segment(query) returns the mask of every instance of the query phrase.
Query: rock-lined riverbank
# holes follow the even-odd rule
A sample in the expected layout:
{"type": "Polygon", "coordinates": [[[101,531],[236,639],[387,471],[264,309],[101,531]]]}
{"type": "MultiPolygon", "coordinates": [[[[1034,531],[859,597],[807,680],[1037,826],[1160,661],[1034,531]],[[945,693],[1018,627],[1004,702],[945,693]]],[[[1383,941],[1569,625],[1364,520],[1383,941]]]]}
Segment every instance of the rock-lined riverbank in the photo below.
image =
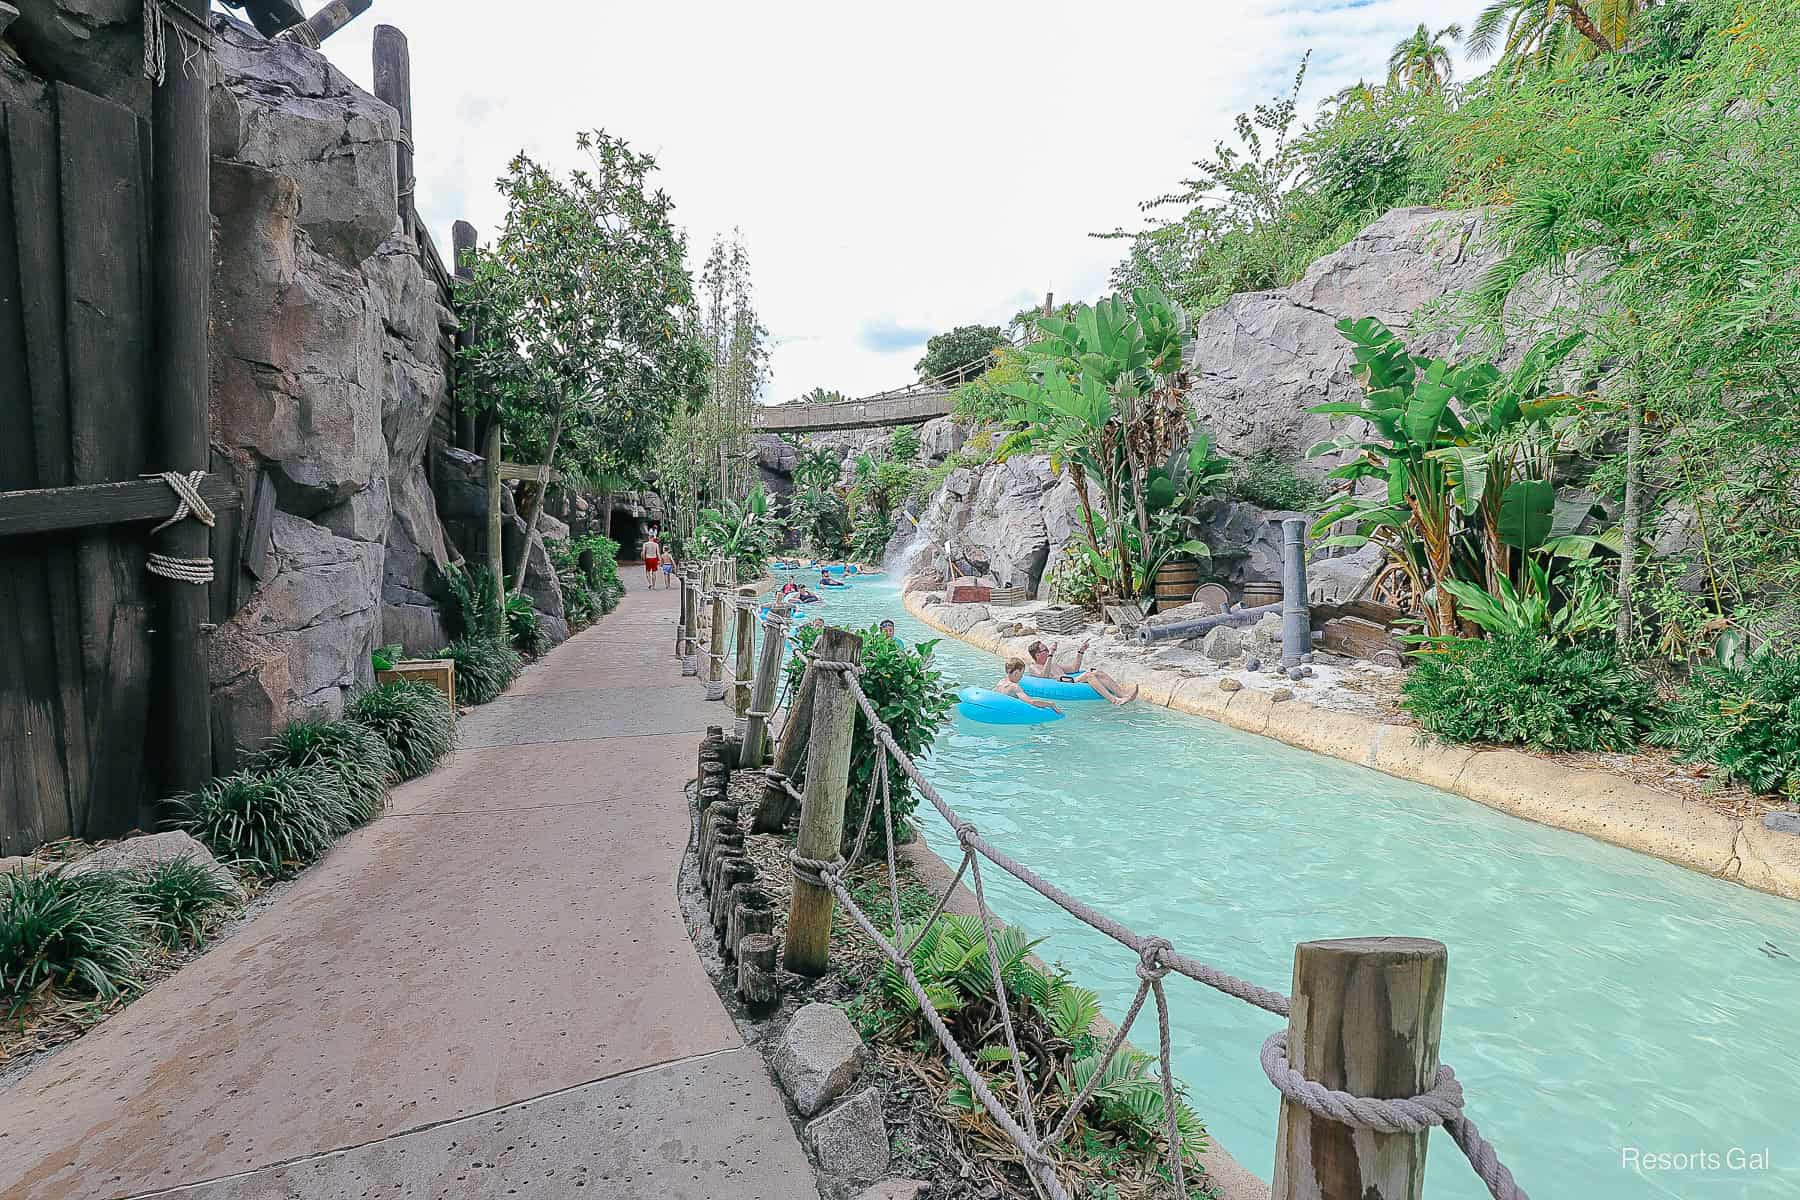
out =
{"type": "MultiPolygon", "coordinates": [[[[1738,816],[1640,784],[1613,772],[1574,767],[1514,750],[1440,744],[1395,720],[1391,701],[1364,704],[1357,689],[1329,677],[1292,686],[1244,671],[1206,671],[1197,661],[1177,662],[1123,644],[1097,627],[1088,662],[1139,688],[1139,699],[1454,793],[1518,817],[1581,834],[1782,897],[1800,900],[1800,837],[1754,815],[1738,816]]],[[[903,597],[907,611],[933,628],[994,654],[1020,654],[1038,635],[1030,625],[1031,606],[1003,610],[998,620],[985,605],[946,605],[938,592],[911,591],[903,597]]]]}

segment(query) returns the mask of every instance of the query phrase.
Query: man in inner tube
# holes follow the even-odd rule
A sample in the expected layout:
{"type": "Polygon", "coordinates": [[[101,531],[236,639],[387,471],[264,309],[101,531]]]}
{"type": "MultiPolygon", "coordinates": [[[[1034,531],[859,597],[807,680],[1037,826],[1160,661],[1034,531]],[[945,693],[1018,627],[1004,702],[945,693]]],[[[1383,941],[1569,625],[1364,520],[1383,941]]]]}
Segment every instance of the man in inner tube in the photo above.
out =
{"type": "Polygon", "coordinates": [[[1138,688],[1134,685],[1128,692],[1117,680],[1098,668],[1083,670],[1082,664],[1090,643],[1085,639],[1066,668],[1058,668],[1056,660],[1058,643],[1046,643],[1037,639],[1028,649],[1031,661],[1028,671],[1034,676],[1068,682],[1080,682],[1088,685],[1103,698],[1116,705],[1121,705],[1136,697],[1138,688]]]}

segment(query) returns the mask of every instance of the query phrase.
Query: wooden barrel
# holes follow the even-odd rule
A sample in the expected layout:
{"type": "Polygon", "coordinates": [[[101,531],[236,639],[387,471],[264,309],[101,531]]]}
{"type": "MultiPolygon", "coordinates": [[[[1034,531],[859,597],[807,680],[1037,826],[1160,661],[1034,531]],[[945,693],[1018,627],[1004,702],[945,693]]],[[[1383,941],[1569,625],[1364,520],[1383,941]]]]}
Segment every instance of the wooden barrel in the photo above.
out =
{"type": "Polygon", "coordinates": [[[1157,608],[1161,611],[1180,606],[1189,602],[1199,584],[1201,567],[1197,561],[1171,560],[1163,564],[1155,574],[1154,591],[1157,608]]]}
{"type": "Polygon", "coordinates": [[[1283,598],[1283,590],[1280,583],[1271,581],[1255,581],[1244,585],[1242,603],[1247,608],[1259,607],[1281,602],[1283,598]]]}

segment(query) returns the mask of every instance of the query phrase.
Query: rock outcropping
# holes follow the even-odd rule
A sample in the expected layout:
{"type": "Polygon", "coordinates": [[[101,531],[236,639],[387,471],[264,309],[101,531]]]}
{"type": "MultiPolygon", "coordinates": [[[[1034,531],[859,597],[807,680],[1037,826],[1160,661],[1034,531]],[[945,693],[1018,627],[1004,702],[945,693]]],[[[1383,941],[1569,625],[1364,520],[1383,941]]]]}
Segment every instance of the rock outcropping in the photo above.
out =
{"type": "Polygon", "coordinates": [[[446,641],[430,588],[449,555],[425,466],[434,413],[445,397],[450,372],[439,334],[454,321],[396,218],[395,111],[358,88],[319,54],[289,43],[266,41],[241,24],[220,16],[210,105],[215,242],[212,423],[214,444],[230,459],[247,497],[262,476],[272,482],[278,509],[261,577],[246,604],[213,635],[215,741],[222,759],[299,712],[337,713],[352,689],[371,682],[370,652],[380,643],[400,641],[410,653],[430,653],[446,641]]]}
{"type": "MultiPolygon", "coordinates": [[[[1332,435],[1330,419],[1306,411],[1319,404],[1360,398],[1361,391],[1349,372],[1349,345],[1334,327],[1341,318],[1377,317],[1423,353],[1444,354],[1454,347],[1444,333],[1416,333],[1411,327],[1418,310],[1474,284],[1493,258],[1481,248],[1479,215],[1419,207],[1391,210],[1340,250],[1316,260],[1300,281],[1280,290],[1238,294],[1194,322],[1194,341],[1188,360],[1194,381],[1189,396],[1199,420],[1214,432],[1220,450],[1239,459],[1265,453],[1298,463],[1308,447],[1332,435]]],[[[1299,468],[1322,474],[1324,463],[1299,468]]]]}

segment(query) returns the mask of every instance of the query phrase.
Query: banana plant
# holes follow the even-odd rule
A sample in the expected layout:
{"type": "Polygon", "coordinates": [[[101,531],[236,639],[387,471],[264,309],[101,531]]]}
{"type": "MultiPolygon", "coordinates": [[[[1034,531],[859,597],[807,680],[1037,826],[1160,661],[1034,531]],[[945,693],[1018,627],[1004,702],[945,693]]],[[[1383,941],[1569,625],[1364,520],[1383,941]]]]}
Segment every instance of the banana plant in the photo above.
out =
{"type": "Polygon", "coordinates": [[[756,579],[770,550],[773,530],[768,519],[768,501],[764,490],[758,484],[742,502],[726,498],[718,508],[708,508],[700,512],[694,536],[695,542],[702,555],[732,560],[738,579],[756,579]]]}
{"type": "Polygon", "coordinates": [[[1147,552],[1142,556],[1138,584],[1140,593],[1148,589],[1161,566],[1177,554],[1207,561],[1211,558],[1210,547],[1201,539],[1188,535],[1192,525],[1192,510],[1198,500],[1231,478],[1232,460],[1215,453],[1210,433],[1201,432],[1183,449],[1172,451],[1164,465],[1149,469],[1143,489],[1151,533],[1147,552]]]}

